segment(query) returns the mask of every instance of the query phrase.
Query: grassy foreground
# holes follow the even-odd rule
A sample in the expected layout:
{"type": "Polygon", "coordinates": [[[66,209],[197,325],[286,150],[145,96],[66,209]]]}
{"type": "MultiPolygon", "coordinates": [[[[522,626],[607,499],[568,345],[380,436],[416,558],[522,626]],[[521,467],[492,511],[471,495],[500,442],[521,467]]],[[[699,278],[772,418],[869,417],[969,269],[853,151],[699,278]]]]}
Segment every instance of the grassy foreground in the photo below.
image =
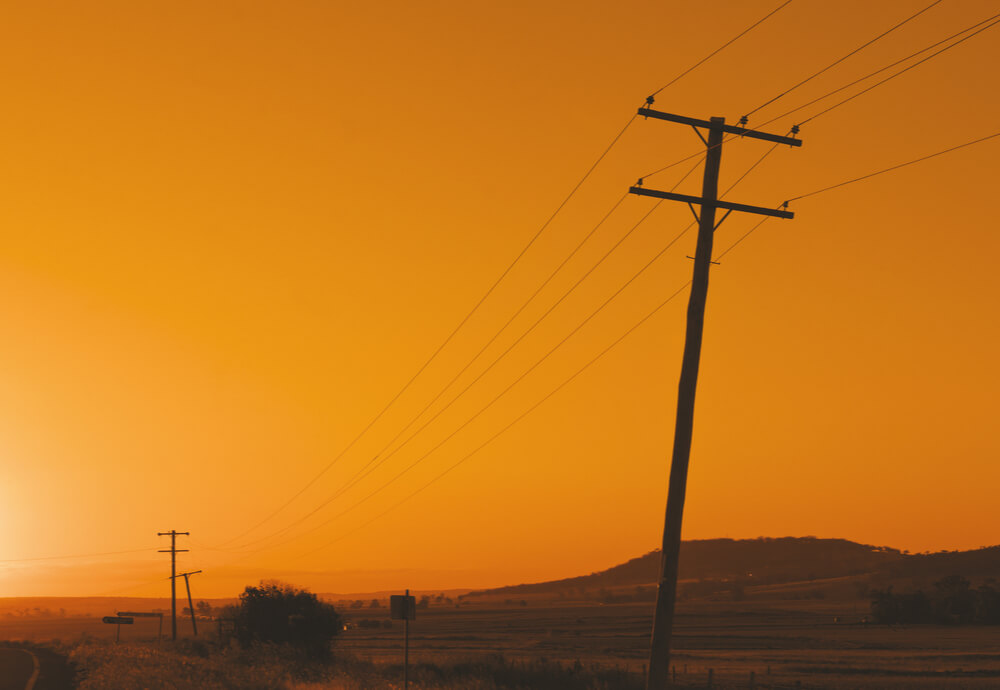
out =
{"type": "MultiPolygon", "coordinates": [[[[90,641],[76,644],[68,655],[79,671],[79,690],[108,690],[132,687],[156,690],[197,688],[207,690],[362,690],[402,688],[402,669],[400,664],[373,663],[342,655],[325,662],[306,661],[280,648],[262,646],[247,650],[232,649],[198,642],[181,642],[175,645],[137,642],[119,644],[90,641]]],[[[639,676],[618,670],[584,666],[578,663],[568,667],[546,661],[510,661],[499,654],[473,659],[461,659],[435,664],[411,664],[409,687],[415,690],[619,690],[637,690],[643,686],[639,676]]]]}

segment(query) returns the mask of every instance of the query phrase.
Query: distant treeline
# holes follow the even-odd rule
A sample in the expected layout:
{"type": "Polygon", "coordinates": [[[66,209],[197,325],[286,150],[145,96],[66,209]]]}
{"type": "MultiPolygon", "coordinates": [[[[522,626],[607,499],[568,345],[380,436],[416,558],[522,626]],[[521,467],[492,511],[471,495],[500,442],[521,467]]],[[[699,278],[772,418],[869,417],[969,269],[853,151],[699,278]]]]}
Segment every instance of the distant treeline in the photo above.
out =
{"type": "Polygon", "coordinates": [[[973,588],[970,581],[962,576],[952,575],[935,582],[930,592],[919,591],[895,594],[891,586],[884,590],[872,590],[871,612],[875,622],[891,624],[904,623],[971,624],[1000,625],[1000,585],[992,578],[977,588],[973,588]]]}

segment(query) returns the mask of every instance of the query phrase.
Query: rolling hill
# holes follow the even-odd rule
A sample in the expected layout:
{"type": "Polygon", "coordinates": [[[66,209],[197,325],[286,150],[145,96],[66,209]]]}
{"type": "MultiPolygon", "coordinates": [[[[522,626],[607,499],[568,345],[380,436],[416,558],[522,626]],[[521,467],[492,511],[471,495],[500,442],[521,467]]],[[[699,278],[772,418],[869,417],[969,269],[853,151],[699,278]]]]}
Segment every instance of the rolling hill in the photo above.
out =
{"type": "MultiPolygon", "coordinates": [[[[682,542],[678,575],[681,581],[714,580],[738,580],[757,585],[803,582],[868,575],[889,579],[904,579],[938,577],[953,574],[978,577],[1000,577],[1000,546],[961,552],[957,551],[928,554],[909,554],[889,547],[865,545],[843,539],[821,539],[813,537],[786,537],[780,538],[691,540],[682,542]]],[[[587,575],[538,583],[516,585],[472,592],[467,596],[550,594],[568,593],[574,590],[652,585],[658,580],[661,553],[656,550],[613,567],[587,575]]]]}

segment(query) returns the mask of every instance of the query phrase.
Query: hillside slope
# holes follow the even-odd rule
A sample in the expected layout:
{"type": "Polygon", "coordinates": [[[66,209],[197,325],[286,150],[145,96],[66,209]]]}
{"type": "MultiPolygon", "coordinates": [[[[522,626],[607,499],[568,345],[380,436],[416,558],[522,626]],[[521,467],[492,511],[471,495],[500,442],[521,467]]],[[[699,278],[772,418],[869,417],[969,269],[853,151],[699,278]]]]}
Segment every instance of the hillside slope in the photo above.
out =
{"type": "MultiPolygon", "coordinates": [[[[881,574],[887,577],[923,577],[959,574],[974,576],[1000,577],[1000,546],[962,552],[943,552],[935,554],[906,554],[894,548],[865,545],[842,539],[821,539],[813,537],[785,537],[740,540],[726,539],[695,540],[682,542],[679,575],[681,580],[710,580],[749,579],[759,585],[807,581],[868,574],[881,574]]],[[[605,570],[588,575],[538,583],[516,585],[470,593],[470,596],[504,594],[536,594],[566,592],[575,589],[605,588],[654,584],[659,576],[660,554],[657,550],[605,570]]]]}

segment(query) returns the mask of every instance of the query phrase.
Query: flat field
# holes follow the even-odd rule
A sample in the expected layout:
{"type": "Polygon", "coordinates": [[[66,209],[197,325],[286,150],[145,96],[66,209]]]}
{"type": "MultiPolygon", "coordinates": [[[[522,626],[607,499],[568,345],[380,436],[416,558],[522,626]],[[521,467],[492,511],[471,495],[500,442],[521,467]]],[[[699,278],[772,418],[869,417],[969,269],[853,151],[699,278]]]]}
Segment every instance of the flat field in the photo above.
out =
{"type": "MultiPolygon", "coordinates": [[[[711,669],[713,687],[750,687],[752,672],[756,688],[1000,688],[1000,628],[981,626],[882,626],[861,622],[867,608],[865,602],[771,601],[765,602],[695,602],[680,605],[675,635],[675,666],[679,686],[706,687],[711,669]]],[[[510,602],[477,602],[420,609],[410,627],[410,663],[442,665],[498,654],[515,663],[547,662],[621,669],[639,678],[646,662],[652,607],[650,603],[563,603],[547,601],[510,602]]],[[[388,667],[402,662],[403,626],[399,620],[384,628],[389,612],[384,608],[344,611],[350,626],[337,641],[337,649],[355,658],[388,667]]],[[[102,624],[99,617],[0,619],[0,639],[58,639],[70,645],[83,638],[114,638],[115,626],[102,624]]],[[[122,642],[156,638],[156,621],[139,621],[136,626],[122,626],[122,642]]],[[[217,636],[215,623],[202,621],[199,629],[206,640],[217,636]]],[[[178,620],[181,636],[190,637],[190,620],[178,620]]]]}
{"type": "MultiPolygon", "coordinates": [[[[875,688],[1000,687],[1000,628],[981,626],[885,626],[861,623],[867,607],[864,603],[829,604],[791,601],[766,604],[701,602],[680,606],[674,637],[674,659],[678,682],[691,686],[706,685],[710,668],[715,686],[748,687],[752,671],[757,687],[772,687],[875,688]]],[[[501,653],[507,658],[527,661],[540,659],[626,668],[638,674],[645,670],[651,622],[651,603],[560,605],[529,602],[527,606],[514,605],[429,609],[419,611],[410,626],[410,659],[432,663],[493,652],[501,653]]],[[[391,629],[356,628],[347,631],[337,645],[359,656],[376,661],[398,660],[402,652],[402,621],[395,621],[391,629]]],[[[352,620],[361,621],[366,614],[357,613],[352,620]]]]}

